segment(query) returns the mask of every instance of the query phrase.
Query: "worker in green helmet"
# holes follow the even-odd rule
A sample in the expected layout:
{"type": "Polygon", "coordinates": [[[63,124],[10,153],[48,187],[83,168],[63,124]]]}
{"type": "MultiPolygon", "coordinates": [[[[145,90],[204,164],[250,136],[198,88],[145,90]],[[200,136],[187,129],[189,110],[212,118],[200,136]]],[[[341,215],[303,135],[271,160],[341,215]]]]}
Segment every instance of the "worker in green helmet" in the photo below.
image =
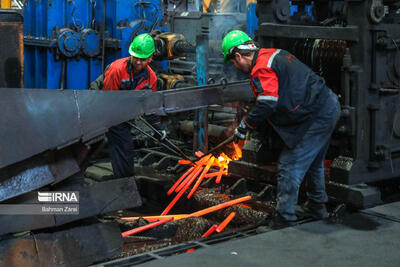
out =
{"type": "Polygon", "coordinates": [[[340,105],[337,97],[326,85],[324,79],[315,73],[293,55],[284,50],[273,48],[258,48],[252,39],[245,33],[237,29],[228,33],[222,41],[222,51],[225,61],[233,64],[236,69],[244,73],[249,74],[252,91],[256,102],[252,109],[241,121],[235,132],[236,141],[247,138],[249,132],[265,125],[270,125],[283,141],[284,145],[278,160],[277,195],[277,206],[272,226],[276,227],[295,224],[297,219],[295,212],[298,196],[299,188],[305,176],[308,200],[303,206],[303,212],[316,218],[323,219],[328,217],[325,205],[328,199],[325,189],[324,170],[324,161],[329,144],[331,135],[339,118],[340,112],[340,105]]]}
{"type": "MultiPolygon", "coordinates": [[[[148,33],[137,35],[130,45],[129,50],[130,57],[121,58],[110,64],[104,74],[104,78],[102,90],[141,90],[146,89],[155,92],[157,88],[157,78],[155,73],[148,64],[152,61],[152,57],[155,50],[155,45],[152,37],[148,33]]],[[[130,131],[130,126],[126,123],[121,124],[110,128],[107,134],[109,150],[111,158],[111,162],[114,174],[114,177],[129,177],[134,175],[134,151],[133,140],[130,131]]],[[[163,134],[164,139],[166,135],[166,132],[158,116],[154,115],[145,115],[144,118],[163,134]]]]}

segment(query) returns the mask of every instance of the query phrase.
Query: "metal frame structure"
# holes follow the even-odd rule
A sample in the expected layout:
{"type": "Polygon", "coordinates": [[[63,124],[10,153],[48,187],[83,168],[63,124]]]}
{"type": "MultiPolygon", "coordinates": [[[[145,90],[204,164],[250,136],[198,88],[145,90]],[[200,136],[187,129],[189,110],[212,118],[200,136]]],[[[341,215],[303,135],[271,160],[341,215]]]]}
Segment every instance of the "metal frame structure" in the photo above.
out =
{"type": "MultiPolygon", "coordinates": [[[[302,14],[290,16],[289,0],[269,1],[258,1],[257,12],[259,19],[259,28],[255,35],[262,47],[277,47],[289,50],[323,76],[330,73],[320,71],[335,60],[340,62],[335,73],[338,86],[328,84],[340,97],[342,108],[342,115],[334,138],[336,142],[336,154],[332,164],[331,175],[331,182],[346,185],[351,185],[375,182],[399,177],[400,171],[400,57],[400,48],[399,1],[370,0],[366,1],[316,1],[314,6],[313,17],[302,14]],[[344,55],[333,45],[329,46],[333,42],[342,42],[347,45],[344,55]],[[322,39],[326,45],[322,49],[322,39]]],[[[300,12],[309,1],[292,1],[293,5],[298,3],[300,12]]]]}

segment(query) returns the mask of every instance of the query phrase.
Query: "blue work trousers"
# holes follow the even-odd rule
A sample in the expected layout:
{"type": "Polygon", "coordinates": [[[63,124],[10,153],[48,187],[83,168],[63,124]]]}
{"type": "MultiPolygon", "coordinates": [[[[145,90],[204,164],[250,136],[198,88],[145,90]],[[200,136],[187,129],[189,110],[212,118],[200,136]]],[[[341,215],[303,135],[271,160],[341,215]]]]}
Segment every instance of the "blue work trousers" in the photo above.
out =
{"type": "Polygon", "coordinates": [[[306,174],[307,174],[306,186],[308,199],[318,203],[326,203],[328,199],[325,189],[324,166],[324,161],[330,142],[331,136],[340,115],[340,106],[337,96],[331,91],[329,96],[311,125],[300,142],[292,149],[285,147],[281,153],[278,161],[277,196],[277,205],[276,210],[282,217],[289,221],[295,221],[297,218],[295,214],[295,209],[298,199],[299,188],[306,174]]]}
{"type": "Polygon", "coordinates": [[[106,135],[108,139],[108,147],[111,159],[112,168],[113,168],[114,177],[117,178],[130,177],[134,175],[134,154],[135,156],[134,148],[133,139],[132,135],[130,131],[130,127],[127,123],[123,123],[116,126],[110,128],[106,135]]]}

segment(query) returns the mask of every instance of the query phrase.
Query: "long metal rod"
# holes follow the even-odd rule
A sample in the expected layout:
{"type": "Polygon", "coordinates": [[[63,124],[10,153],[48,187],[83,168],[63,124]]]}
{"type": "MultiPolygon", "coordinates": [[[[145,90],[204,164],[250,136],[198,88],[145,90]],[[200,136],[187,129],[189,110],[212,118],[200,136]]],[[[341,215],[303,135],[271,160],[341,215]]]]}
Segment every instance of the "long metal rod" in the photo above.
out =
{"type": "Polygon", "coordinates": [[[148,137],[154,141],[158,144],[162,146],[167,149],[173,153],[178,156],[181,156],[178,152],[173,149],[165,144],[160,142],[158,139],[147,133],[131,122],[128,122],[129,125],[133,128],[137,130],[144,135],[148,137]]]}
{"type": "Polygon", "coordinates": [[[226,145],[232,142],[234,138],[234,136],[232,136],[228,138],[222,142],[212,149],[207,152],[206,154],[209,154],[214,152],[226,145]]]}
{"type": "Polygon", "coordinates": [[[215,155],[214,152],[226,145],[230,143],[234,140],[234,136],[232,136],[228,138],[216,146],[212,149],[208,151],[202,156],[198,159],[198,161],[202,159],[211,153],[214,154],[212,155],[216,157],[219,155],[215,155]]]}
{"type": "MultiPolygon", "coordinates": [[[[192,162],[192,161],[189,156],[188,156],[178,147],[167,138],[162,139],[169,144],[167,145],[169,145],[174,149],[184,158],[192,162]]],[[[161,137],[162,137],[162,133],[161,133],[156,129],[148,122],[141,116],[139,116],[139,119],[144,123],[153,131],[159,135],[161,137]]]]}

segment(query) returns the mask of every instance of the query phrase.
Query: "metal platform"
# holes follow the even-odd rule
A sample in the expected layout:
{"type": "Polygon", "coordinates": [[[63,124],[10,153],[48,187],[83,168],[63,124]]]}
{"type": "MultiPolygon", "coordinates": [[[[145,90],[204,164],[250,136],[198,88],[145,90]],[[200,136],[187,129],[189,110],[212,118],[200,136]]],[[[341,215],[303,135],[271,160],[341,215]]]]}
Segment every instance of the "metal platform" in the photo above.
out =
{"type": "MultiPolygon", "coordinates": [[[[173,256],[173,253],[167,253],[169,248],[134,256],[137,260],[140,256],[143,261],[133,261],[127,258],[102,264],[99,266],[130,266],[143,262],[142,266],[244,266],[388,266],[400,266],[400,256],[398,252],[400,248],[400,202],[395,202],[351,214],[332,222],[316,221],[289,228],[246,237],[241,234],[237,239],[212,245],[205,242],[197,242],[199,248],[192,252],[173,256]]],[[[190,247],[188,243],[186,248],[181,247],[180,252],[190,247]]],[[[175,254],[179,252],[175,248],[175,254]]]]}

